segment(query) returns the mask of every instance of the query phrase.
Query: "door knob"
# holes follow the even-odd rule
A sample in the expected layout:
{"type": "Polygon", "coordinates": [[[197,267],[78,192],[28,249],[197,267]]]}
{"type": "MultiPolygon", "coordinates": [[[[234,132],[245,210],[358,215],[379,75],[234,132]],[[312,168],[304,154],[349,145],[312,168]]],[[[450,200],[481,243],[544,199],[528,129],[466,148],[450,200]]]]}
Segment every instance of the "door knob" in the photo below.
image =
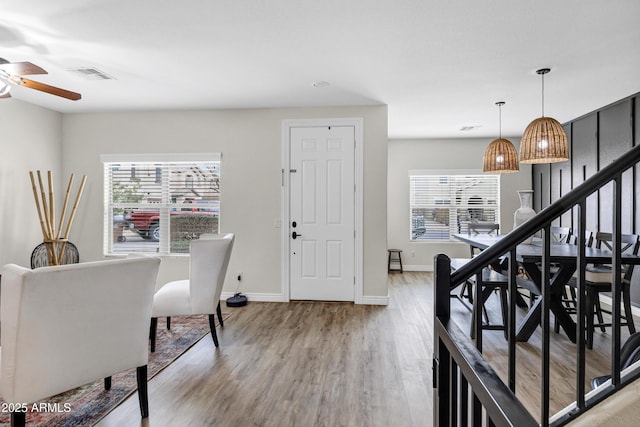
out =
{"type": "Polygon", "coordinates": [[[292,234],[292,239],[297,239],[295,238],[299,237],[303,235],[299,234],[295,231],[293,231],[292,234]]]}

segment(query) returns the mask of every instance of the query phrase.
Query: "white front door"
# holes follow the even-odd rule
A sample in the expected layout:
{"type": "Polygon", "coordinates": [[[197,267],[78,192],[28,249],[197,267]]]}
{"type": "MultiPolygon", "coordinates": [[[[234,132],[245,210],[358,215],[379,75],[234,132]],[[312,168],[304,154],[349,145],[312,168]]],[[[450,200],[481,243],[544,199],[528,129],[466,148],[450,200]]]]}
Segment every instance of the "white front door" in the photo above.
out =
{"type": "Polygon", "coordinates": [[[289,233],[290,299],[310,300],[354,301],[355,277],[355,226],[354,217],[355,197],[354,192],[355,130],[353,126],[325,126],[321,127],[292,127],[290,133],[290,170],[289,233]]]}

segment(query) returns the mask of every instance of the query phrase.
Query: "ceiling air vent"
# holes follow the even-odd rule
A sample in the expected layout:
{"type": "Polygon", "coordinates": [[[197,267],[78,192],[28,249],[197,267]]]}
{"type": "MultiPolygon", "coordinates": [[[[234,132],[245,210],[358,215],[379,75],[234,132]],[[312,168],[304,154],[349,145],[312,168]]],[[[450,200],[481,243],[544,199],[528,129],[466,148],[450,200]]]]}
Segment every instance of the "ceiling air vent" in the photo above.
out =
{"type": "Polygon", "coordinates": [[[111,80],[115,78],[101,71],[96,68],[86,67],[81,67],[79,68],[69,69],[69,71],[86,79],[91,80],[111,80]]]}

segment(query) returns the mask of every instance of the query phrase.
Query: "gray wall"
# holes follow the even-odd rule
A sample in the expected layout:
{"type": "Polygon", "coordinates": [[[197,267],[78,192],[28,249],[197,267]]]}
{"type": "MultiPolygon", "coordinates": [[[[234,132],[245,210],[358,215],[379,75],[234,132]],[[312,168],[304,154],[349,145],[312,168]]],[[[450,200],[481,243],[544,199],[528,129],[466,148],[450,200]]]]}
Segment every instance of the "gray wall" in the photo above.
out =
{"type": "Polygon", "coordinates": [[[53,172],[55,198],[59,207],[64,196],[61,190],[60,183],[69,179],[61,176],[62,140],[62,114],[11,98],[0,100],[0,200],[2,204],[0,211],[0,252],[0,266],[9,263],[15,263],[26,266],[30,265],[30,256],[33,248],[43,240],[29,176],[29,171],[41,170],[45,177],[48,170],[53,172]]]}
{"type": "MultiPolygon", "coordinates": [[[[126,153],[222,152],[222,159],[220,231],[236,233],[236,241],[223,292],[235,292],[237,284],[234,273],[243,272],[243,279],[240,290],[254,300],[280,301],[282,296],[281,263],[281,229],[275,226],[281,218],[281,141],[282,119],[306,118],[360,117],[364,118],[364,227],[363,294],[365,303],[386,303],[387,293],[386,268],[386,224],[387,106],[332,108],[182,111],[156,112],[64,114],[63,173],[87,174],[88,178],[85,194],[74,226],[79,233],[73,237],[84,260],[103,258],[103,174],[100,154],[126,153]]],[[[160,272],[160,283],[186,277],[188,273],[187,258],[179,257],[164,257],[160,272]]]]}

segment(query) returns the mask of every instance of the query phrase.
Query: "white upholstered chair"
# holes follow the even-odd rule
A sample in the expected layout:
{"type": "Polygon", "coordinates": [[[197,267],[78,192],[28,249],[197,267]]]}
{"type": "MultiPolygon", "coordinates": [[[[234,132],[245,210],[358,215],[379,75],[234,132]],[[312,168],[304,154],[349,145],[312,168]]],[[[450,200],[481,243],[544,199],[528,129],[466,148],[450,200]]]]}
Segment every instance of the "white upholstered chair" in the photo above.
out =
{"type": "Polygon", "coordinates": [[[215,314],[217,313],[221,326],[223,325],[220,303],[220,297],[234,241],[234,234],[230,233],[221,237],[213,238],[209,235],[203,236],[198,240],[191,241],[190,248],[190,262],[189,279],[174,281],[167,283],[158,290],[154,296],[150,331],[151,351],[155,351],[155,340],[158,317],[166,317],[208,314],[212,338],[216,347],[219,345],[215,327],[215,314]]]}
{"type": "MultiPolygon", "coordinates": [[[[140,257],[47,267],[31,270],[12,264],[5,265],[1,271],[1,325],[0,394],[6,402],[32,403],[91,382],[104,377],[105,388],[109,389],[112,375],[131,368],[137,368],[138,392],[142,418],[148,417],[147,377],[148,349],[148,334],[153,296],[160,258],[140,257]]],[[[12,425],[25,425],[25,413],[15,411],[12,415],[12,425]]]]}

